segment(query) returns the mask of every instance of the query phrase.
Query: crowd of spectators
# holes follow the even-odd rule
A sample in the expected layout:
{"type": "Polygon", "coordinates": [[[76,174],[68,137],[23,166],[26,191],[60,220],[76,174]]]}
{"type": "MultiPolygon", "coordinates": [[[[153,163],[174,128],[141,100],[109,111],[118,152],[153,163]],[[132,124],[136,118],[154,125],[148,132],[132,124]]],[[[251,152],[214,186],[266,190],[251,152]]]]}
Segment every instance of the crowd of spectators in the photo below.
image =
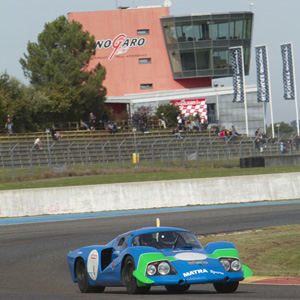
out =
{"type": "Polygon", "coordinates": [[[144,133],[149,133],[148,128],[147,130],[147,125],[148,121],[147,114],[145,113],[141,116],[139,112],[137,111],[132,115],[133,127],[137,130],[139,130],[144,133]]]}
{"type": "Polygon", "coordinates": [[[229,141],[238,139],[241,135],[237,130],[233,124],[230,129],[225,129],[221,130],[219,126],[217,127],[216,128],[215,132],[217,136],[218,136],[226,141],[229,141]]]}

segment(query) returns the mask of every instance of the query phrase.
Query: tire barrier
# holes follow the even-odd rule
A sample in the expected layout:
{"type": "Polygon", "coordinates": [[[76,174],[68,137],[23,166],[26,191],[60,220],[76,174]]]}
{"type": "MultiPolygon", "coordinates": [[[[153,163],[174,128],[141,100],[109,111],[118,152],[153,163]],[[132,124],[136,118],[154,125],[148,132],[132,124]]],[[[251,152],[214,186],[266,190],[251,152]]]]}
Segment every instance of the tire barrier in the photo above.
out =
{"type": "Polygon", "coordinates": [[[240,158],[240,168],[244,168],[259,167],[265,167],[265,158],[263,157],[250,157],[246,158],[240,158]]]}

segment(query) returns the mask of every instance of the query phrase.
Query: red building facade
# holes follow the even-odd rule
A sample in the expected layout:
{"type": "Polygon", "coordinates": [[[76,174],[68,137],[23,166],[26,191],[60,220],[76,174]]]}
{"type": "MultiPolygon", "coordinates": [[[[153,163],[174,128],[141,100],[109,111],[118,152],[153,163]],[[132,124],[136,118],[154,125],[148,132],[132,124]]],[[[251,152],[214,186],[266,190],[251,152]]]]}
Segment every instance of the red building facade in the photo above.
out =
{"type": "Polygon", "coordinates": [[[83,29],[88,31],[95,36],[97,43],[96,55],[91,63],[91,68],[100,62],[106,68],[107,74],[104,84],[107,89],[107,96],[122,96],[127,94],[131,94],[192,88],[206,87],[211,86],[211,78],[195,78],[174,80],[166,48],[160,20],[163,17],[169,16],[169,7],[157,7],[155,8],[131,9],[122,9],[110,11],[83,12],[77,13],[69,13],[68,18],[79,22],[83,25],[83,29]]]}

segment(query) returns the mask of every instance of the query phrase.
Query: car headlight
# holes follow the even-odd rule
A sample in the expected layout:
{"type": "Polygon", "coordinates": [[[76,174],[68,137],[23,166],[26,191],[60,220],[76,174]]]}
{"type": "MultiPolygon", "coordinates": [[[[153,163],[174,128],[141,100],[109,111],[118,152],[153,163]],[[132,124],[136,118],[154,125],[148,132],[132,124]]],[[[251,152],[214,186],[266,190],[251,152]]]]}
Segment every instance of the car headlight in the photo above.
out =
{"type": "Polygon", "coordinates": [[[166,275],[170,273],[170,265],[166,262],[161,262],[158,266],[158,272],[162,275],[166,275]]]}
{"type": "Polygon", "coordinates": [[[239,260],[238,259],[230,258],[221,258],[220,261],[226,272],[236,272],[240,271],[242,266],[239,260]]]}
{"type": "Polygon", "coordinates": [[[234,271],[239,271],[241,268],[241,264],[239,260],[233,260],[231,264],[231,269],[234,271]]]}
{"type": "Polygon", "coordinates": [[[224,268],[227,273],[230,269],[230,262],[226,259],[221,259],[220,261],[224,268]]]}
{"type": "Polygon", "coordinates": [[[163,275],[161,276],[168,275],[173,275],[177,274],[177,272],[176,270],[169,262],[165,261],[155,261],[157,262],[152,262],[147,265],[146,270],[146,275],[148,276],[152,276],[163,275]]]}
{"type": "Polygon", "coordinates": [[[147,267],[146,271],[147,275],[151,276],[155,275],[156,271],[156,269],[155,265],[151,264],[150,263],[147,267]]]}

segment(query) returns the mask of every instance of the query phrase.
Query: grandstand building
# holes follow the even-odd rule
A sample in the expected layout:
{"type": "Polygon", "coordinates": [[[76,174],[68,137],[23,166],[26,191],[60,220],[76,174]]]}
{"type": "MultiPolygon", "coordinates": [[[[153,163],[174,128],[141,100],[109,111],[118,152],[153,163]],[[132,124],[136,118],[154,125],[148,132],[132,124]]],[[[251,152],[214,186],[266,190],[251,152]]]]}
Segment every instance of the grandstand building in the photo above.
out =
{"type": "MultiPolygon", "coordinates": [[[[106,105],[111,106],[116,114],[126,111],[132,114],[140,106],[151,106],[153,113],[159,105],[173,103],[180,106],[183,112],[188,116],[198,111],[207,119],[210,125],[219,125],[229,128],[234,124],[240,133],[246,133],[245,110],[243,103],[233,103],[233,88],[213,85],[211,80],[232,76],[232,67],[229,52],[229,47],[242,46],[244,51],[244,63],[245,75],[249,75],[253,16],[252,12],[240,12],[201,14],[195,14],[180,16],[170,16],[169,7],[155,7],[120,8],[110,11],[78,12],[68,14],[69,20],[75,20],[83,24],[83,29],[88,31],[96,37],[96,55],[90,63],[91,68],[100,62],[107,69],[107,75],[103,85],[107,88],[106,105]]],[[[257,102],[257,86],[246,86],[248,132],[251,137],[257,128],[264,128],[265,120],[265,113],[264,104],[257,102]]]]}

